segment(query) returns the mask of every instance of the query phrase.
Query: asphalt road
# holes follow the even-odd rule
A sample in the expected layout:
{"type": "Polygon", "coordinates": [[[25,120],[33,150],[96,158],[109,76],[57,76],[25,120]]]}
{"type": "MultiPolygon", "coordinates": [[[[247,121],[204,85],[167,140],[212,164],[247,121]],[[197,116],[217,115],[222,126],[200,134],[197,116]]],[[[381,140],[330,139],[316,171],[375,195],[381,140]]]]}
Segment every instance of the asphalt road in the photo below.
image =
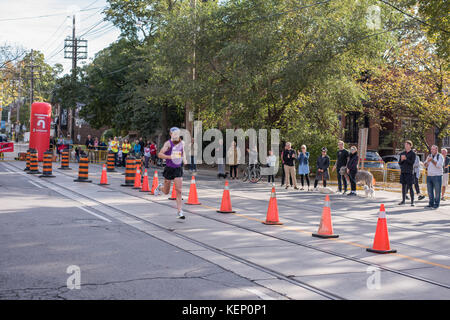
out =
{"type": "Polygon", "coordinates": [[[0,163],[0,204],[0,299],[248,299],[275,298],[279,299],[283,297],[255,284],[248,280],[154,237],[127,224],[107,216],[92,208],[88,209],[81,204],[35,182],[30,181],[27,176],[15,174],[0,163]],[[67,280],[74,272],[67,273],[68,266],[78,266],[80,271],[80,289],[68,289],[67,280]]]}
{"type": "MultiPolygon", "coordinates": [[[[186,221],[176,219],[175,203],[165,196],[155,197],[120,185],[125,181],[121,171],[108,174],[109,186],[98,186],[101,166],[90,164],[89,173],[94,183],[75,183],[77,164],[71,164],[73,171],[54,170],[55,178],[47,180],[23,173],[24,162],[7,162],[0,165],[1,202],[6,204],[0,208],[0,254],[5,258],[0,261],[0,298],[89,299],[381,299],[450,299],[450,233],[449,203],[444,202],[438,210],[425,210],[426,200],[417,203],[416,207],[398,206],[399,194],[379,191],[374,199],[365,198],[363,194],[350,198],[336,194],[330,195],[334,231],[341,236],[334,240],[313,238],[310,233],[317,232],[325,196],[315,192],[302,192],[277,188],[277,197],[281,226],[268,226],[260,223],[265,220],[271,186],[266,183],[253,184],[229,181],[234,214],[220,214],[216,212],[220,205],[224,180],[217,180],[214,172],[197,174],[196,182],[201,206],[184,206],[186,221]],[[366,251],[372,244],[381,202],[385,205],[391,246],[399,251],[395,254],[377,255],[366,251]],[[81,273],[81,289],[68,290],[66,282],[69,275],[66,271],[69,265],[79,266],[81,273]]],[[[182,197],[187,200],[190,177],[186,171],[182,197]]]]}

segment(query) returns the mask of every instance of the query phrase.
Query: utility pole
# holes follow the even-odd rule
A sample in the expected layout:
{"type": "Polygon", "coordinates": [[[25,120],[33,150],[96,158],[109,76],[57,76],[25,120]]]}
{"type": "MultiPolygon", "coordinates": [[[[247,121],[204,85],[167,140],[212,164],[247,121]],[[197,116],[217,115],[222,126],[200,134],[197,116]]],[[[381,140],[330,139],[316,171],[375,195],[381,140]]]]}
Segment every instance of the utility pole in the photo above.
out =
{"type": "MultiPolygon", "coordinates": [[[[193,125],[194,115],[192,109],[192,101],[188,100],[186,103],[185,108],[185,124],[186,130],[190,132],[190,133],[192,137],[193,129],[193,125]]],[[[193,83],[195,82],[196,78],[196,48],[195,50],[196,42],[196,30],[194,30],[193,43],[193,58],[192,77],[193,83]]],[[[190,5],[194,12],[194,18],[195,16],[196,2],[198,1],[194,0],[190,0],[190,5]]]]}
{"type": "MultiPolygon", "coordinates": [[[[65,39],[64,50],[64,58],[68,59],[72,59],[72,77],[73,85],[75,86],[77,79],[77,75],[76,71],[78,59],[87,59],[87,40],[81,39],[76,39],[76,17],[74,13],[73,18],[72,38],[69,37],[65,39]]],[[[75,116],[74,111],[74,107],[76,110],[76,106],[69,108],[68,117],[68,132],[72,140],[74,141],[74,120],[75,116]]]]}

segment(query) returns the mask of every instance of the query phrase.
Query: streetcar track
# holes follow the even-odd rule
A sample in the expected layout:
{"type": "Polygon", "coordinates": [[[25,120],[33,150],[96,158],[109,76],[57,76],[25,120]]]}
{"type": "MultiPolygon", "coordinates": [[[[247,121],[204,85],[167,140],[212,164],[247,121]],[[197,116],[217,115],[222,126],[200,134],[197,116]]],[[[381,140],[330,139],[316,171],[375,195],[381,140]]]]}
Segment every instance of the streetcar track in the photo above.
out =
{"type": "MultiPolygon", "coordinates": [[[[278,279],[283,280],[307,290],[332,300],[346,300],[345,298],[327,291],[308,284],[296,279],[291,279],[290,277],[286,276],[279,272],[239,257],[233,254],[224,251],[178,233],[174,232],[174,229],[169,228],[159,225],[140,217],[122,210],[114,207],[102,202],[60,185],[51,181],[45,181],[47,182],[83,198],[87,199],[113,210],[119,213],[153,226],[184,240],[192,243],[216,253],[227,257],[233,260],[244,264],[248,266],[276,277],[278,279]]],[[[175,244],[173,244],[163,239],[159,239],[162,241],[183,250],[175,244]]],[[[198,257],[213,264],[217,264],[204,258],[198,257]]],[[[85,206],[97,211],[98,210],[89,206],[85,206]]],[[[118,191],[128,195],[132,195],[125,192],[118,191]]],[[[41,185],[45,187],[45,183],[40,183],[41,185]]],[[[222,266],[218,265],[219,267],[223,268],[222,266]]],[[[63,193],[62,195],[67,198],[63,193]]],[[[268,288],[270,290],[275,291],[268,288]]],[[[282,293],[276,292],[280,294],[282,293]]]]}
{"type": "MultiPolygon", "coordinates": [[[[313,290],[319,290],[322,296],[325,296],[330,299],[346,299],[339,296],[321,289],[312,286],[296,279],[292,279],[279,272],[236,256],[232,254],[206,244],[178,233],[174,232],[174,229],[167,228],[114,207],[55,183],[52,181],[46,181],[73,193],[126,215],[137,219],[141,221],[166,231],[183,239],[194,243],[200,246],[221,254],[230,258],[258,269],[277,276],[279,278],[290,282],[294,281],[298,285],[308,290],[319,293],[313,290]],[[310,287],[305,288],[304,286],[310,287]]],[[[448,289],[450,289],[450,285],[404,272],[374,263],[365,261],[329,250],[316,247],[309,244],[278,236],[276,236],[247,227],[195,212],[188,209],[183,210],[195,215],[234,227],[296,245],[338,257],[342,259],[351,261],[369,266],[374,266],[382,270],[427,283],[448,289]]],[[[135,197],[150,202],[172,208],[172,204],[157,201],[143,197],[143,196],[123,190],[105,186],[105,188],[135,197]]],[[[72,177],[69,173],[61,172],[64,175],[72,177]]],[[[261,198],[259,201],[263,201],[261,198]]],[[[14,165],[15,168],[19,169],[14,165]]]]}

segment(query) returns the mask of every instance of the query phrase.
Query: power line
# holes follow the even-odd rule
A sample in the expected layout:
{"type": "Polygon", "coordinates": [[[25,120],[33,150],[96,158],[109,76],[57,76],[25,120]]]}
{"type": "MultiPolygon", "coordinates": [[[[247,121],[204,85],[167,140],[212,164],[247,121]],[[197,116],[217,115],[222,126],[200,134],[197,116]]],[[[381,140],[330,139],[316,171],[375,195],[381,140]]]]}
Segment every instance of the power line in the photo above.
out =
{"type": "MultiPolygon", "coordinates": [[[[9,21],[23,20],[30,19],[35,19],[51,17],[65,15],[67,15],[67,11],[66,13],[57,13],[53,14],[36,16],[26,17],[12,18],[4,19],[0,19],[0,22],[9,21]]],[[[101,8],[105,8],[103,7],[94,7],[96,8],[84,9],[78,11],[81,12],[95,10],[101,8]]]]}
{"type": "Polygon", "coordinates": [[[100,0],[96,0],[92,2],[92,3],[82,9],[86,9],[90,7],[99,1],[100,0]]]}
{"type": "Polygon", "coordinates": [[[102,19],[96,23],[90,27],[88,27],[90,28],[79,36],[80,37],[81,37],[87,34],[88,33],[97,26],[104,22],[105,20],[102,19]]]}
{"type": "Polygon", "coordinates": [[[112,24],[108,24],[104,26],[85,35],[88,37],[97,36],[95,35],[103,34],[115,28],[116,27],[112,24]]]}
{"type": "Polygon", "coordinates": [[[404,11],[390,3],[386,1],[382,0],[377,0],[391,7],[405,15],[421,23],[432,28],[437,29],[446,33],[450,33],[448,30],[442,29],[442,28],[438,26],[432,25],[404,11]]]}
{"type": "Polygon", "coordinates": [[[45,60],[50,61],[51,59],[52,58],[58,54],[65,49],[64,48],[63,46],[59,51],[55,53],[45,60]]]}
{"type": "Polygon", "coordinates": [[[53,37],[65,23],[66,22],[66,18],[64,18],[62,22],[57,28],[55,32],[43,43],[44,44],[40,46],[43,47],[44,45],[45,44],[50,41],[53,37]]]}

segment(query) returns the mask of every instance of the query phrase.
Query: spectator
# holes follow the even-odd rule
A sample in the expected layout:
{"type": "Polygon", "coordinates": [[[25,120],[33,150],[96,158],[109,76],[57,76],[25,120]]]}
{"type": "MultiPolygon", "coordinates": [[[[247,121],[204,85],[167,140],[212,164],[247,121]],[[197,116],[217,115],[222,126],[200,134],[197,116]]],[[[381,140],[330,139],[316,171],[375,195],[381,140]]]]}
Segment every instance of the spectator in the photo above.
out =
{"type": "Polygon", "coordinates": [[[126,138],[122,144],[122,166],[125,167],[126,167],[126,159],[128,155],[131,150],[131,145],[126,138]]]}
{"type": "Polygon", "coordinates": [[[140,139],[139,137],[139,142],[138,142],[140,146],[140,154],[143,156],[144,151],[145,143],[142,137],[140,139]]]}
{"type": "Polygon", "coordinates": [[[192,138],[191,141],[191,151],[190,162],[189,167],[191,172],[197,172],[196,163],[196,158],[198,150],[198,148],[197,143],[196,143],[194,138],[192,138]]]}
{"type": "Polygon", "coordinates": [[[99,144],[99,145],[98,149],[104,152],[105,151],[106,151],[108,147],[104,141],[102,140],[99,144]]]}
{"type": "Polygon", "coordinates": [[[119,147],[119,142],[117,137],[115,136],[113,140],[111,142],[110,146],[111,150],[114,154],[115,158],[115,166],[119,166],[119,165],[121,162],[118,157],[119,147]]]}
{"type": "Polygon", "coordinates": [[[157,158],[156,155],[157,155],[157,151],[156,142],[154,141],[153,140],[150,146],[151,159],[151,163],[154,165],[156,165],[157,158]]]}
{"type": "Polygon", "coordinates": [[[448,184],[449,178],[449,171],[450,161],[450,157],[447,156],[448,153],[446,148],[442,148],[441,151],[441,153],[444,159],[443,161],[444,161],[442,184],[442,196],[441,200],[444,201],[446,200],[445,197],[446,188],[448,184]]]}
{"type": "MultiPolygon", "coordinates": [[[[414,187],[418,196],[418,200],[421,200],[425,198],[425,196],[421,194],[419,183],[420,173],[420,160],[418,155],[417,157],[417,152],[414,148],[413,152],[416,154],[416,158],[413,166],[414,180],[414,187]]],[[[406,199],[408,199],[408,197],[406,194],[406,199]]]]}
{"type": "Polygon", "coordinates": [[[225,146],[223,142],[223,139],[219,139],[219,145],[215,150],[215,155],[218,166],[218,178],[223,177],[225,180],[227,176],[227,174],[225,171],[225,159],[224,161],[225,155],[225,146]]]}
{"type": "Polygon", "coordinates": [[[345,177],[340,174],[340,168],[342,167],[346,167],[348,159],[350,154],[349,153],[344,147],[344,142],[339,140],[338,144],[337,159],[335,164],[332,169],[333,173],[336,169],[337,170],[338,192],[342,192],[342,183],[344,187],[343,195],[347,192],[347,181],[345,177]]]}
{"type": "Polygon", "coordinates": [[[300,190],[304,190],[304,179],[305,177],[306,181],[308,187],[308,191],[309,191],[310,185],[309,172],[310,174],[309,162],[309,158],[310,154],[305,150],[307,150],[306,145],[302,145],[301,147],[301,151],[298,152],[298,157],[297,159],[299,163],[298,168],[298,172],[300,176],[301,180],[301,184],[302,186],[300,190]]]}
{"type": "MultiPolygon", "coordinates": [[[[350,156],[348,160],[346,165],[347,169],[346,169],[350,179],[351,191],[348,195],[349,196],[356,196],[356,174],[358,170],[358,165],[359,159],[356,146],[352,146],[350,149],[350,156]]],[[[343,179],[346,180],[345,176],[342,176],[343,179]]],[[[338,169],[338,173],[339,175],[339,171],[338,169]]]]}
{"type": "Polygon", "coordinates": [[[150,146],[148,143],[144,148],[144,162],[145,168],[149,168],[149,161],[151,157],[151,151],[150,146]]]}
{"type": "Polygon", "coordinates": [[[274,186],[275,180],[274,182],[275,172],[275,165],[277,160],[275,155],[274,155],[272,150],[269,151],[269,155],[267,158],[267,164],[271,171],[271,174],[268,175],[268,183],[272,182],[274,186]]]}
{"type": "Polygon", "coordinates": [[[87,150],[87,154],[90,161],[92,162],[93,157],[94,155],[92,151],[94,150],[94,141],[91,136],[92,135],[88,135],[87,139],[85,143],[87,150]]]}
{"type": "Polygon", "coordinates": [[[429,199],[429,205],[425,208],[431,208],[436,209],[439,207],[441,196],[441,192],[444,160],[443,156],[438,153],[438,148],[435,144],[431,148],[431,154],[427,158],[424,164],[427,169],[427,188],[429,199]]]}
{"type": "Polygon", "coordinates": [[[327,149],[323,146],[321,154],[318,158],[316,163],[317,167],[317,171],[315,179],[314,188],[315,192],[319,189],[317,188],[319,180],[322,180],[323,184],[323,187],[326,187],[326,182],[329,178],[328,170],[330,162],[330,159],[327,154],[327,149]]]}
{"type": "Polygon", "coordinates": [[[117,155],[117,159],[118,163],[123,165],[123,151],[121,147],[119,147],[118,150],[117,155]]]}
{"type": "Polygon", "coordinates": [[[80,148],[77,146],[75,149],[75,153],[77,164],[80,160],[80,148]]]}
{"type": "Polygon", "coordinates": [[[241,155],[240,151],[237,147],[236,142],[233,140],[230,147],[227,152],[227,163],[229,164],[230,168],[230,178],[233,179],[238,179],[238,170],[239,160],[241,155]]]}
{"type": "Polygon", "coordinates": [[[414,183],[414,172],[413,168],[416,158],[416,154],[412,150],[412,142],[408,140],[405,143],[405,150],[400,154],[400,158],[399,163],[401,170],[400,178],[400,182],[402,185],[402,200],[399,205],[405,204],[406,196],[407,191],[410,190],[411,202],[411,206],[414,206],[414,192],[412,186],[414,183]]]}
{"type": "Polygon", "coordinates": [[[283,153],[284,166],[285,174],[286,185],[285,189],[288,189],[290,185],[288,184],[288,180],[290,176],[292,178],[291,185],[292,187],[292,183],[293,181],[294,189],[298,190],[296,179],[296,173],[294,164],[296,156],[296,152],[291,147],[291,143],[287,141],[286,145],[286,149],[283,153]]]}
{"type": "Polygon", "coordinates": [[[136,158],[140,158],[141,152],[141,146],[139,141],[137,140],[136,139],[134,146],[134,153],[136,158]]]}

